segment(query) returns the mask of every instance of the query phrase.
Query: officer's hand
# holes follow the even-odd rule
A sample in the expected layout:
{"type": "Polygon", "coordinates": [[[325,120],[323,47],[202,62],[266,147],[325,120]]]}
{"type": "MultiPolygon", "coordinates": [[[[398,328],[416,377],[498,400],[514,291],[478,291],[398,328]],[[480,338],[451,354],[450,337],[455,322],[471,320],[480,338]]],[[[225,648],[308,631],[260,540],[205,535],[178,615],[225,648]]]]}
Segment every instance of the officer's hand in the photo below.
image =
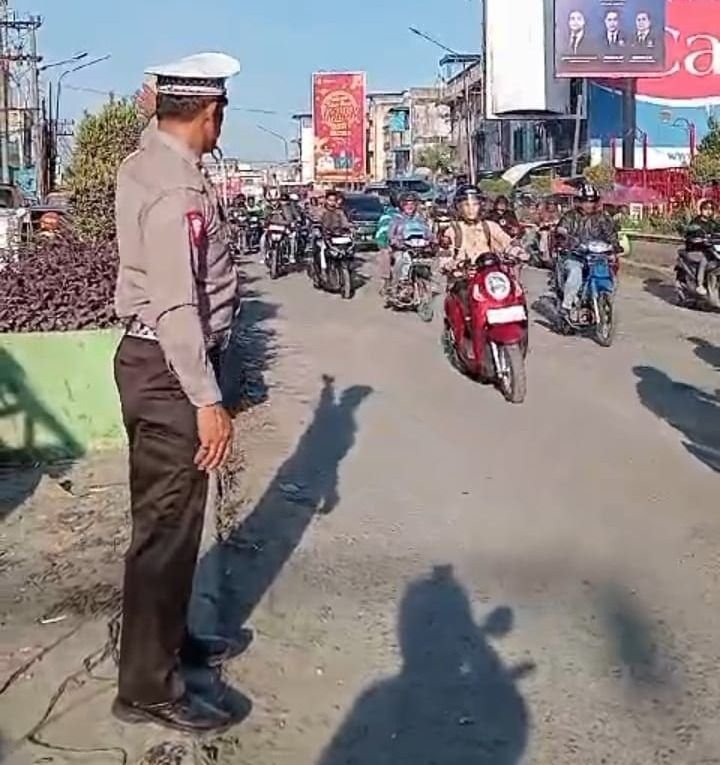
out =
{"type": "Polygon", "coordinates": [[[209,472],[223,466],[229,458],[232,446],[233,432],[233,424],[228,412],[219,404],[198,408],[197,413],[198,432],[200,443],[200,447],[195,458],[195,463],[201,470],[209,472]]]}

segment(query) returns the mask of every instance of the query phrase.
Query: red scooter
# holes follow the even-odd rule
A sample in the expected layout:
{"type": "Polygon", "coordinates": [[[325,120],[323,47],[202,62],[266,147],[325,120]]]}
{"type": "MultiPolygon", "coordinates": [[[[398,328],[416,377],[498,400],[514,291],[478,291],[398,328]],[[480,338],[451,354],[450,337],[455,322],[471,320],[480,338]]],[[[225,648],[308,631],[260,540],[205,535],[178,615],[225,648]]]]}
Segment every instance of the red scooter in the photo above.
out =
{"type": "Polygon", "coordinates": [[[526,397],[527,383],[525,362],[528,345],[528,315],[524,290],[518,275],[517,267],[494,254],[487,254],[479,257],[463,279],[449,283],[445,304],[445,327],[443,335],[443,346],[452,364],[463,373],[475,379],[496,385],[510,403],[522,403],[526,397]]]}

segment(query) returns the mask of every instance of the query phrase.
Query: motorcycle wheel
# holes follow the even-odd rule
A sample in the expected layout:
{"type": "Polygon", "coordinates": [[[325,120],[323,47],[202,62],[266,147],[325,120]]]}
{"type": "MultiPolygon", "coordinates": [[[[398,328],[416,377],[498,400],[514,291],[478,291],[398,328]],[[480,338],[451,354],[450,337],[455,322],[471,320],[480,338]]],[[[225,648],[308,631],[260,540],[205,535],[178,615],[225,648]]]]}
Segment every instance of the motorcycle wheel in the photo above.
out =
{"type": "Polygon", "coordinates": [[[461,372],[465,371],[459,357],[455,344],[453,334],[449,326],[446,324],[441,337],[441,345],[446,356],[452,367],[461,372]]]}
{"type": "Polygon", "coordinates": [[[497,347],[499,360],[504,368],[497,370],[498,381],[500,390],[507,401],[516,404],[523,403],[526,397],[527,389],[527,377],[525,361],[522,347],[518,345],[502,345],[497,347]]]}
{"type": "Polygon", "coordinates": [[[594,330],[594,337],[597,343],[604,347],[610,347],[614,340],[616,328],[615,313],[611,296],[605,293],[601,293],[597,298],[596,304],[597,308],[596,324],[594,330]]]}
{"type": "Polygon", "coordinates": [[[273,280],[277,279],[280,275],[280,256],[278,248],[273,248],[268,256],[268,264],[270,276],[273,280]]]}
{"type": "Polygon", "coordinates": [[[434,310],[432,289],[430,283],[424,280],[416,282],[415,287],[417,295],[417,306],[416,310],[418,315],[423,322],[430,323],[434,317],[434,310]]]}
{"type": "Polygon", "coordinates": [[[339,276],[341,287],[341,294],[343,299],[350,300],[354,295],[354,285],[352,279],[352,273],[348,263],[343,263],[339,270],[339,276]]]}

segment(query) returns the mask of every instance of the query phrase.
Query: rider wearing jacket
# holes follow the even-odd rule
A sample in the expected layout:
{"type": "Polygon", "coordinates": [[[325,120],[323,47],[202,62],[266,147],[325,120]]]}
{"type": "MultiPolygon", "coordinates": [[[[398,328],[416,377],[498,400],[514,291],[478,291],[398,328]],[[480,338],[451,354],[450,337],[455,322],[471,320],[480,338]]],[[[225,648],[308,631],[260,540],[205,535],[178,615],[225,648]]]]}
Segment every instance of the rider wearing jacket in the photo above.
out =
{"type": "MultiPolygon", "coordinates": [[[[579,245],[595,240],[602,241],[613,245],[619,250],[617,228],[611,217],[599,208],[600,196],[596,188],[585,182],[580,189],[577,199],[578,205],[563,215],[558,224],[556,232],[564,244],[563,248],[568,254],[579,245]]],[[[566,253],[563,263],[564,283],[561,311],[567,314],[572,308],[583,284],[583,262],[566,253]]]]}
{"type": "MultiPolygon", "coordinates": [[[[404,253],[406,239],[410,236],[420,236],[430,243],[434,242],[434,237],[427,219],[420,213],[417,195],[412,192],[406,192],[400,195],[399,206],[399,213],[391,223],[388,237],[392,253],[404,253]]],[[[395,257],[393,280],[397,282],[405,280],[409,271],[409,265],[406,257],[395,257]]]]}
{"type": "Polygon", "coordinates": [[[490,252],[499,254],[507,251],[514,240],[494,221],[482,219],[481,214],[483,207],[482,195],[476,186],[467,185],[457,191],[454,200],[458,217],[457,222],[446,231],[445,235],[448,241],[450,255],[441,259],[440,264],[441,269],[449,272],[460,270],[481,255],[490,252]]]}
{"type": "Polygon", "coordinates": [[[509,235],[514,237],[519,234],[521,227],[516,214],[510,206],[509,201],[506,197],[501,195],[496,198],[492,211],[488,214],[488,219],[496,223],[509,235]]]}
{"type": "MultiPolygon", "coordinates": [[[[686,239],[692,235],[699,233],[703,236],[707,237],[720,233],[720,224],[715,217],[716,209],[713,200],[707,199],[700,203],[699,213],[689,224],[686,231],[686,239]]],[[[707,289],[705,285],[705,278],[708,262],[707,256],[697,247],[686,244],[686,251],[689,260],[697,261],[696,290],[699,295],[707,295],[707,289]]]]}

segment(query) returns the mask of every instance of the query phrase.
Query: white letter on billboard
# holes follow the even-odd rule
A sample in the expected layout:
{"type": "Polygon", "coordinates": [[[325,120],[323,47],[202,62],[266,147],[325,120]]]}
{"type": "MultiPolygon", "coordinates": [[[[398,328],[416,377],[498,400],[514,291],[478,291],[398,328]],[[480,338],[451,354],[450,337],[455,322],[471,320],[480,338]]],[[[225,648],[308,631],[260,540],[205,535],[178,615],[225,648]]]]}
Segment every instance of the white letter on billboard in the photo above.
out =
{"type": "Polygon", "coordinates": [[[691,52],[685,59],[685,68],[692,75],[701,77],[720,74],[720,40],[713,36],[708,34],[700,34],[689,37],[687,41],[688,47],[692,45],[697,41],[708,42],[708,47],[704,49],[691,52]],[[701,57],[709,56],[708,64],[703,70],[698,67],[701,57]]]}

